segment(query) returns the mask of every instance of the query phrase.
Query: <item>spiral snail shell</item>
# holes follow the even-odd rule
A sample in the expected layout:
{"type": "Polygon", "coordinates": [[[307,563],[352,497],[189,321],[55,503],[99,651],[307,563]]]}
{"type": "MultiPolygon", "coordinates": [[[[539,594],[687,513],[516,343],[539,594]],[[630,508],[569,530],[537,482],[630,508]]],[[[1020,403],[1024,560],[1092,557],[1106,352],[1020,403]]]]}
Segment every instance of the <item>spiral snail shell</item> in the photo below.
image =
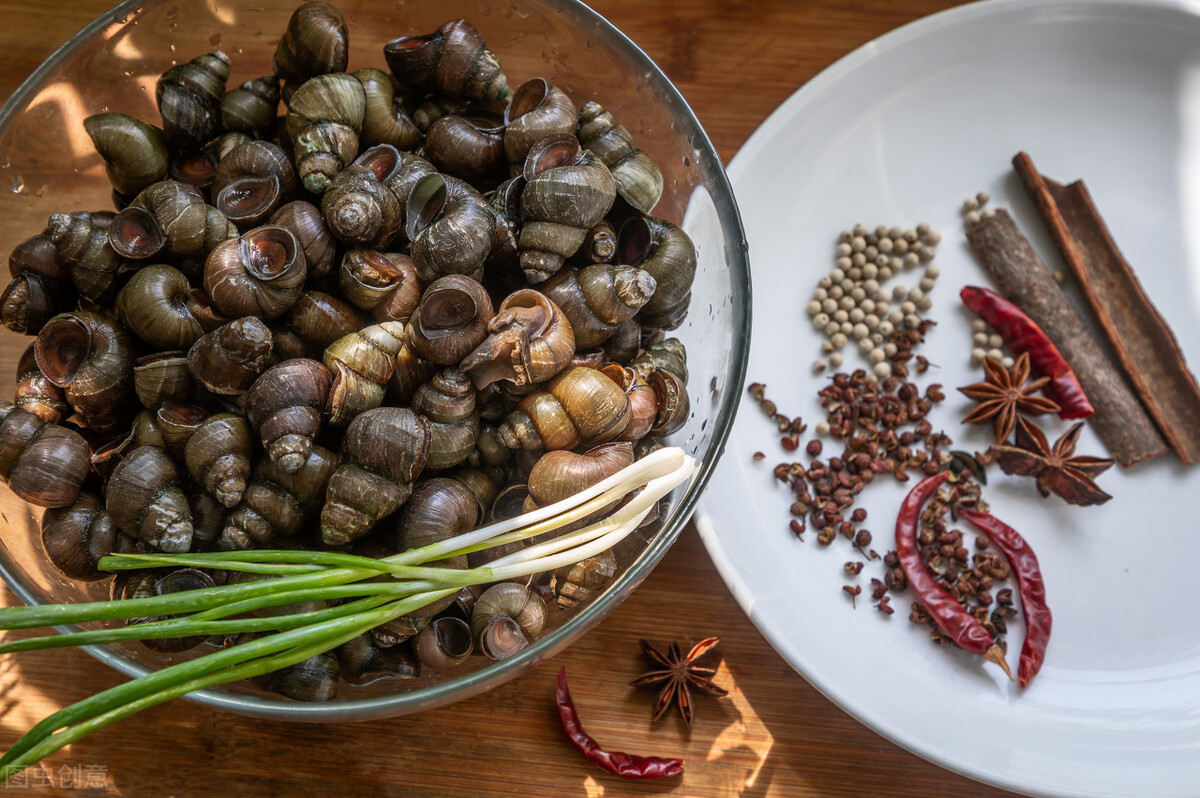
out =
{"type": "Polygon", "coordinates": [[[245,392],[259,375],[270,365],[273,352],[272,336],[269,329],[257,317],[249,316],[229,322],[198,339],[188,351],[187,360],[189,370],[195,380],[214,393],[224,395],[237,395],[245,392]]]}
{"type": "Polygon", "coordinates": [[[29,411],[48,423],[58,423],[69,410],[63,389],[55,385],[41,372],[36,363],[32,342],[25,350],[19,360],[16,372],[17,377],[14,404],[19,408],[29,411]]]}
{"type": "Polygon", "coordinates": [[[522,289],[509,294],[488,325],[489,335],[478,347],[463,359],[460,368],[470,376],[476,388],[481,389],[499,380],[507,380],[517,386],[541,383],[550,379],[567,367],[575,351],[575,340],[571,325],[560,308],[543,294],[531,289],[522,289]]]}
{"type": "Polygon", "coordinates": [[[192,290],[186,276],[171,266],[157,264],[138,269],[119,293],[115,305],[118,317],[139,338],[159,350],[187,349],[206,331],[188,303],[192,290]]]}
{"type": "Polygon", "coordinates": [[[105,491],[106,508],[113,520],[122,531],[164,552],[175,553],[189,551],[193,531],[189,505],[180,485],[175,465],[165,450],[152,446],[139,446],[124,456],[110,474],[105,491]]]}
{"type": "Polygon", "coordinates": [[[285,472],[293,473],[303,466],[313,445],[313,439],[320,429],[321,413],[325,406],[331,383],[329,372],[319,361],[301,358],[288,360],[266,370],[242,397],[241,402],[250,423],[258,433],[269,458],[285,472]]]}
{"type": "Polygon", "coordinates": [[[473,608],[470,625],[477,650],[492,659],[504,659],[521,651],[540,635],[545,625],[546,613],[545,603],[539,596],[524,585],[512,582],[503,582],[488,588],[478,599],[473,608]]]}
{"type": "Polygon", "coordinates": [[[505,128],[503,120],[498,114],[481,111],[465,111],[460,114],[448,114],[437,119],[426,132],[424,146],[425,156],[442,172],[462,180],[481,189],[493,187],[507,177],[508,166],[505,154],[505,128]]]}
{"type": "Polygon", "coordinates": [[[133,415],[133,342],[122,326],[112,318],[82,310],[57,316],[49,320],[39,333],[34,345],[37,365],[52,383],[64,389],[66,399],[87,426],[101,436],[113,434],[125,426],[133,415]]]}
{"type": "Polygon", "coordinates": [[[116,280],[123,261],[109,243],[108,229],[113,216],[110,212],[96,212],[79,211],[68,214],[55,214],[49,217],[45,233],[54,246],[62,263],[67,266],[73,283],[80,295],[99,303],[105,303],[111,300],[117,289],[116,280]]]}
{"type": "Polygon", "coordinates": [[[216,545],[219,550],[242,550],[266,545],[270,542],[290,537],[302,529],[319,509],[325,497],[327,485],[338,464],[338,458],[335,453],[319,445],[313,445],[303,465],[294,472],[286,472],[268,458],[261,459],[255,467],[241,502],[230,512],[216,545]]]}
{"type": "Polygon", "coordinates": [[[499,435],[507,447],[514,449],[571,449],[581,445],[592,445],[614,439],[622,433],[629,419],[629,401],[624,391],[606,375],[597,370],[583,367],[571,367],[549,382],[545,390],[526,396],[499,428],[499,435]]]}
{"type": "Polygon", "coordinates": [[[408,198],[405,216],[406,232],[412,244],[411,253],[418,276],[427,283],[447,274],[464,274],[476,280],[481,279],[485,260],[490,250],[495,231],[495,215],[484,198],[466,182],[434,172],[422,178],[413,188],[408,198]]]}
{"type": "Polygon", "coordinates": [[[214,498],[225,507],[232,507],[241,501],[250,473],[254,439],[248,421],[241,416],[229,413],[218,413],[206,418],[188,438],[184,451],[184,458],[189,474],[214,498]]]}
{"type": "Polygon", "coordinates": [[[546,136],[554,134],[574,134],[578,120],[576,107],[567,94],[544,78],[529,79],[518,86],[513,93],[504,115],[504,146],[507,159],[517,172],[521,171],[529,151],[535,143],[546,136]]]}
{"type": "Polygon", "coordinates": [[[663,177],[657,163],[633,144],[632,136],[627,129],[617,123],[611,114],[595,101],[589,101],[580,109],[578,134],[581,145],[590,150],[609,167],[616,183],[616,191],[629,205],[647,215],[659,201],[663,189],[663,177]]]}
{"type": "Polygon", "coordinates": [[[366,146],[388,144],[400,150],[414,150],[422,143],[423,133],[396,95],[394,79],[382,70],[371,68],[363,68],[350,73],[361,82],[364,88],[366,104],[360,142],[366,146]]]}
{"type": "Polygon", "coordinates": [[[345,21],[339,10],[330,4],[317,0],[302,4],[294,11],[278,44],[273,58],[275,75],[287,81],[301,83],[316,75],[335,72],[344,72],[348,61],[348,33],[345,21]]]}
{"type": "Polygon", "coordinates": [[[87,443],[79,433],[65,427],[47,423],[33,413],[6,402],[0,402],[0,482],[8,486],[16,496],[32,504],[44,507],[64,507],[74,502],[89,472],[91,451],[87,443]]]}
{"type": "Polygon", "coordinates": [[[307,272],[304,254],[295,236],[285,228],[277,226],[263,226],[250,231],[238,238],[224,241],[210,253],[204,267],[204,289],[218,310],[229,317],[254,316],[267,320],[281,316],[292,306],[302,293],[307,272]]]}
{"type": "Polygon", "coordinates": [[[94,581],[109,577],[111,572],[100,571],[97,564],[101,558],[113,553],[132,553],[136,542],[118,529],[105,509],[103,499],[91,492],[81,492],[72,504],[59,508],[48,509],[42,518],[41,531],[42,545],[50,561],[58,571],[69,578],[84,581],[94,581]]]}
{"type": "Polygon", "coordinates": [[[446,366],[457,365],[464,357],[481,344],[488,334],[489,323],[494,316],[492,304],[485,288],[479,283],[464,275],[450,275],[434,281],[421,296],[420,302],[409,320],[407,343],[416,355],[430,362],[446,366]]]}
{"type": "Polygon", "coordinates": [[[394,39],[384,45],[384,55],[389,68],[402,85],[423,93],[438,93],[449,97],[481,102],[500,100],[508,96],[509,88],[498,59],[487,47],[479,31],[467,21],[460,19],[446,22],[431,34],[394,39]]]}
{"type": "Polygon", "coordinates": [[[156,99],[163,122],[163,137],[169,144],[181,148],[198,148],[212,139],[219,131],[221,124],[221,105],[229,75],[230,63],[228,56],[220,50],[214,50],[184,63],[175,65],[163,73],[156,84],[156,99]]]}
{"type": "Polygon", "coordinates": [[[325,351],[322,361],[333,377],[327,403],[331,424],[344,425],[359,414],[382,405],[386,385],[394,370],[393,358],[403,349],[405,335],[404,326],[397,322],[384,322],[361,329],[335,341],[325,351]]]}
{"type": "Polygon", "coordinates": [[[300,182],[288,156],[280,147],[270,141],[252,140],[233,148],[222,157],[217,165],[212,184],[213,204],[242,231],[266,222],[284,202],[299,194],[300,182]]]}
{"type": "Polygon", "coordinates": [[[160,257],[176,262],[187,259],[202,258],[219,243],[236,236],[236,228],[219,212],[214,212],[205,202],[203,195],[193,186],[173,180],[165,180],[151,185],[138,194],[129,205],[115,216],[108,228],[108,238],[112,247],[121,257],[138,260],[160,257]]]}
{"type": "Polygon", "coordinates": [[[9,268],[12,278],[0,297],[0,321],[11,331],[24,334],[36,334],[47,320],[53,316],[71,309],[75,298],[69,269],[60,257],[53,241],[43,233],[26,239],[14,248],[9,259],[9,268]]]}
{"type": "Polygon", "coordinates": [[[301,200],[297,200],[283,205],[270,218],[269,225],[284,227],[291,232],[296,238],[304,252],[307,270],[307,279],[313,280],[329,274],[332,270],[336,254],[336,245],[328,230],[320,211],[314,204],[301,200]]]}
{"type": "Polygon", "coordinates": [[[276,76],[267,75],[247,80],[237,88],[226,92],[221,102],[221,114],[222,124],[226,131],[243,133],[254,139],[266,138],[276,123],[277,111],[280,100],[280,82],[276,76]]]}
{"type": "Polygon", "coordinates": [[[315,194],[323,193],[333,178],[354,159],[359,149],[358,135],[361,130],[365,111],[365,93],[362,84],[352,76],[341,72],[319,75],[308,80],[297,89],[290,99],[287,120],[287,128],[296,156],[296,169],[306,189],[315,194]]]}
{"type": "Polygon", "coordinates": [[[415,391],[411,408],[431,421],[431,440],[424,468],[431,470],[446,469],[463,462],[473,452],[480,429],[480,422],[475,407],[475,392],[468,377],[457,369],[447,369],[439,373],[415,391]]]}
{"type": "Polygon", "coordinates": [[[354,246],[369,248],[384,248],[401,230],[403,215],[397,197],[383,182],[396,171],[399,161],[399,152],[392,145],[381,144],[364,151],[355,161],[333,177],[321,199],[321,210],[330,231],[339,241],[354,246]]]}
{"type": "Polygon", "coordinates": [[[650,273],[637,267],[605,264],[594,264],[580,269],[565,267],[540,286],[541,291],[560,308],[571,324],[577,349],[591,349],[607,341],[621,323],[631,318],[650,301],[656,291],[656,281],[650,273]]]}
{"type": "Polygon", "coordinates": [[[681,323],[687,311],[691,296],[691,288],[697,265],[697,257],[694,244],[684,231],[672,223],[651,217],[635,216],[626,221],[620,229],[618,244],[620,262],[638,266],[653,275],[657,286],[654,294],[643,308],[640,318],[644,324],[673,329],[681,323]]]}
{"type": "Polygon", "coordinates": [[[147,187],[166,178],[168,170],[168,155],[161,130],[126,114],[112,112],[93,115],[85,118],[83,124],[98,153],[105,162],[106,172],[115,192],[125,198],[133,197],[147,187]]]}
{"type": "Polygon", "coordinates": [[[355,308],[341,299],[319,291],[307,290],[300,296],[284,318],[286,327],[302,341],[307,355],[319,359],[330,345],[339,338],[355,333],[361,325],[355,308]]]}

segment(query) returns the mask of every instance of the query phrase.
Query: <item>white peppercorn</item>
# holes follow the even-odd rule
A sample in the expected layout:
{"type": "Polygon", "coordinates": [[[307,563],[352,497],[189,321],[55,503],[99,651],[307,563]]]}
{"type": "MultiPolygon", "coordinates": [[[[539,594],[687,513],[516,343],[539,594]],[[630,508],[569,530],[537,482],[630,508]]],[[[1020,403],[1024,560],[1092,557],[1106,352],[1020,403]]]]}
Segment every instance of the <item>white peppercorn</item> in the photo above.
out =
{"type": "Polygon", "coordinates": [[[852,262],[849,257],[839,257],[835,263],[836,268],[846,270],[851,268],[852,262]]]}
{"type": "Polygon", "coordinates": [[[827,298],[822,303],[822,311],[827,314],[831,314],[837,310],[838,306],[837,300],[833,298],[827,298]]]}
{"type": "Polygon", "coordinates": [[[831,342],[836,349],[840,349],[846,346],[847,342],[847,337],[845,334],[841,333],[839,328],[839,332],[833,334],[831,338],[831,342]]]}
{"type": "Polygon", "coordinates": [[[815,426],[815,431],[818,435],[823,436],[828,435],[830,431],[830,426],[828,422],[824,421],[819,421],[815,426]]]}
{"type": "Polygon", "coordinates": [[[818,359],[813,362],[812,369],[813,373],[819,373],[825,370],[827,365],[824,359],[818,359]]]}
{"type": "Polygon", "coordinates": [[[988,334],[985,332],[975,332],[972,337],[972,342],[974,346],[981,347],[987,347],[989,338],[988,334]]]}
{"type": "Polygon", "coordinates": [[[861,267],[867,263],[865,255],[861,252],[855,252],[851,257],[851,265],[855,267],[861,267]]]}
{"type": "Polygon", "coordinates": [[[822,311],[822,305],[820,301],[814,299],[808,303],[806,308],[808,315],[813,316],[822,311]]]}
{"type": "Polygon", "coordinates": [[[821,329],[830,323],[830,319],[829,315],[823,312],[821,312],[814,315],[812,319],[812,323],[815,328],[821,329]]]}
{"type": "Polygon", "coordinates": [[[934,280],[926,277],[919,281],[918,288],[923,292],[927,293],[932,290],[935,284],[934,280]]]}
{"type": "Polygon", "coordinates": [[[838,331],[843,334],[847,336],[851,335],[853,330],[853,324],[848,321],[840,324],[838,331]]]}
{"type": "Polygon", "coordinates": [[[855,339],[862,339],[867,337],[870,333],[870,331],[865,324],[859,323],[853,325],[852,334],[855,339]]]}
{"type": "Polygon", "coordinates": [[[841,268],[835,267],[830,273],[830,277],[833,282],[838,283],[845,279],[845,272],[841,268]]]}
{"type": "Polygon", "coordinates": [[[1004,356],[1001,350],[996,348],[992,348],[987,351],[987,356],[997,361],[1001,361],[1004,356]]]}
{"type": "Polygon", "coordinates": [[[866,324],[869,329],[874,330],[878,329],[880,322],[880,318],[875,314],[871,313],[869,314],[865,314],[862,321],[866,324]]]}
{"type": "Polygon", "coordinates": [[[836,351],[829,355],[828,360],[830,366],[837,368],[843,364],[843,355],[839,352],[836,351]]]}
{"type": "Polygon", "coordinates": [[[886,357],[885,352],[880,348],[873,348],[868,355],[868,360],[871,364],[882,362],[886,357]]]}
{"type": "Polygon", "coordinates": [[[890,253],[893,248],[893,243],[891,238],[887,237],[884,237],[879,240],[878,247],[879,251],[883,253],[890,253]]]}
{"type": "Polygon", "coordinates": [[[983,319],[972,319],[971,328],[974,333],[986,333],[988,330],[988,325],[983,319]]]}
{"type": "Polygon", "coordinates": [[[998,334],[994,333],[988,336],[988,347],[995,349],[1001,349],[1004,345],[1004,338],[998,334]]]}
{"type": "Polygon", "coordinates": [[[900,312],[905,316],[913,314],[916,312],[915,302],[910,299],[902,302],[900,306],[900,312]]]}
{"type": "Polygon", "coordinates": [[[873,370],[873,374],[879,378],[885,378],[891,375],[892,371],[892,365],[888,362],[879,362],[874,365],[873,370]]]}
{"type": "Polygon", "coordinates": [[[933,303],[931,298],[927,296],[924,296],[917,301],[917,308],[921,311],[926,311],[932,308],[933,303]]]}
{"type": "Polygon", "coordinates": [[[849,243],[842,242],[838,244],[835,249],[835,254],[839,257],[847,257],[851,254],[852,250],[849,243]]]}
{"type": "Polygon", "coordinates": [[[971,363],[974,365],[978,365],[982,363],[986,355],[986,353],[984,349],[976,347],[971,350],[971,363]]]}
{"type": "Polygon", "coordinates": [[[866,243],[864,239],[861,235],[856,235],[851,242],[851,250],[855,252],[860,252],[864,250],[866,246],[866,243]]]}
{"type": "Polygon", "coordinates": [[[831,320],[825,328],[824,331],[827,336],[831,336],[836,333],[841,329],[841,325],[838,323],[831,320]]]}
{"type": "Polygon", "coordinates": [[[849,319],[849,315],[847,311],[842,309],[837,309],[832,315],[832,319],[840,324],[841,323],[846,321],[849,319]]]}
{"type": "Polygon", "coordinates": [[[940,269],[934,265],[930,265],[925,268],[924,274],[927,279],[936,280],[940,275],[940,269]]]}
{"type": "Polygon", "coordinates": [[[855,307],[850,310],[849,315],[849,320],[854,323],[864,322],[865,316],[866,315],[861,308],[855,307]]]}
{"type": "Polygon", "coordinates": [[[882,350],[887,358],[893,357],[898,353],[898,348],[896,344],[892,342],[889,342],[883,345],[882,350]]]}
{"type": "Polygon", "coordinates": [[[879,322],[878,328],[878,332],[885,336],[890,335],[894,330],[894,323],[886,319],[879,322]]]}

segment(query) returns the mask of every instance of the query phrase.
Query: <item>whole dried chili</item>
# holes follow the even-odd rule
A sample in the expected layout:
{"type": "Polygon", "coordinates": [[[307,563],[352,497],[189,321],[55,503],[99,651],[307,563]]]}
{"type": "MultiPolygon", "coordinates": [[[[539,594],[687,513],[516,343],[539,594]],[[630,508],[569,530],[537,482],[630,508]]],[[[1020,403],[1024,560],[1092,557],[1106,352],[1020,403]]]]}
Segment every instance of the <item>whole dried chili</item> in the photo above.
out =
{"type": "Polygon", "coordinates": [[[965,508],[961,508],[960,515],[986,534],[1008,559],[1017,578],[1018,587],[1024,609],[1027,629],[1019,660],[1018,681],[1021,687],[1026,687],[1042,666],[1052,627],[1052,614],[1046,602],[1044,583],[1037,558],[1032,549],[1018,532],[989,514],[965,508]]]}
{"type": "Polygon", "coordinates": [[[1044,390],[1047,396],[1060,406],[1059,416],[1064,419],[1084,418],[1093,415],[1094,411],[1073,370],[1051,340],[1039,326],[1015,304],[990,289],[974,286],[964,286],[960,293],[961,300],[970,310],[997,330],[1011,350],[1018,355],[1027,352],[1035,371],[1050,379],[1044,390]]]}
{"type": "Polygon", "coordinates": [[[901,505],[896,524],[896,552],[907,580],[940,630],[964,650],[977,654],[1000,666],[1011,679],[1012,675],[1000,647],[979,621],[939,584],[922,558],[918,541],[918,530],[922,508],[936,493],[950,475],[949,471],[942,471],[921,481],[910,492],[901,505]]]}
{"type": "Polygon", "coordinates": [[[591,761],[604,770],[625,778],[636,779],[649,779],[675,777],[683,772],[683,760],[657,757],[645,757],[619,752],[604,751],[595,740],[584,731],[569,691],[564,667],[558,672],[555,695],[556,703],[564,731],[574,744],[591,761]]]}

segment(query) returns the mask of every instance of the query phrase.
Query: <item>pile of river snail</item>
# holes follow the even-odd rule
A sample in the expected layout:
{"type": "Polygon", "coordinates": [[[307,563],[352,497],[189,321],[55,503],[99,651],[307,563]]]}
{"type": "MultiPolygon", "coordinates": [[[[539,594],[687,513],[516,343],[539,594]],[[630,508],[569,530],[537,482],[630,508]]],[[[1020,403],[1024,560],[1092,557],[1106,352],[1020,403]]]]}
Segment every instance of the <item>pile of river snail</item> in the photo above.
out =
{"type": "MultiPolygon", "coordinates": [[[[95,563],[108,552],[310,547],[382,556],[429,543],[570,495],[629,464],[682,426],[689,414],[684,349],[670,334],[687,312],[697,253],[679,227],[651,215],[663,188],[660,170],[609,112],[593,101],[581,106],[542,77],[510,88],[500,64],[471,23],[454,19],[430,34],[397,38],[383,48],[387,67],[347,71],[347,29],[337,8],[311,1],[295,11],[274,55],[274,72],[227,90],[230,57],[217,50],[169,68],[157,82],[158,127],[119,112],[91,115],[84,125],[107,169],[117,210],[53,214],[43,232],[17,245],[10,258],[12,279],[0,300],[2,323],[33,340],[20,362],[15,400],[0,407],[0,477],[17,496],[47,509],[42,525],[44,549],[60,572],[80,581],[104,578],[95,563]]],[[[507,657],[540,635],[549,603],[568,608],[606,588],[620,567],[610,552],[536,580],[467,590],[264,681],[267,688],[303,700],[331,698],[339,682],[453,667],[470,655],[507,657]]],[[[183,570],[124,573],[111,586],[116,597],[151,595],[249,577],[183,570]]],[[[455,567],[484,564],[500,554],[491,550],[440,564],[455,567]]],[[[182,650],[203,640],[151,641],[157,650],[182,650]]]]}

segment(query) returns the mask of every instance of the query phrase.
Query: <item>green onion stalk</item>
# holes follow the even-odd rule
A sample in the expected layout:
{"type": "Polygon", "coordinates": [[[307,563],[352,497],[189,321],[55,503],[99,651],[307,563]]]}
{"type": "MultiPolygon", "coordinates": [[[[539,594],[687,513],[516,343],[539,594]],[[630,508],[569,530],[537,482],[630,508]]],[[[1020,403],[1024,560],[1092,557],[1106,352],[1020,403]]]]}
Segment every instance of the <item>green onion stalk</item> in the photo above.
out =
{"type": "Polygon", "coordinates": [[[56,712],[35,725],[0,758],[6,780],[59,749],[119,719],[193,691],[269,673],[326,652],[382,624],[415,611],[466,586],[517,579],[575,563],[611,548],[640,524],[658,501],[694,474],[697,462],[676,446],[659,450],[564,501],[436,543],[380,559],[335,552],[268,550],[175,554],[122,554],[103,557],[98,566],[109,571],[186,566],[270,575],[276,578],[127,600],[0,608],[0,629],[9,630],[170,615],[167,619],[124,626],[42,636],[0,643],[0,653],[145,639],[258,633],[253,639],[145,675],[92,696],[56,712]],[[636,490],[629,500],[602,519],[520,550],[480,567],[459,570],[423,564],[548,534],[589,516],[636,490]],[[246,615],[265,608],[318,600],[339,602],[322,609],[265,617],[246,615]]]}

